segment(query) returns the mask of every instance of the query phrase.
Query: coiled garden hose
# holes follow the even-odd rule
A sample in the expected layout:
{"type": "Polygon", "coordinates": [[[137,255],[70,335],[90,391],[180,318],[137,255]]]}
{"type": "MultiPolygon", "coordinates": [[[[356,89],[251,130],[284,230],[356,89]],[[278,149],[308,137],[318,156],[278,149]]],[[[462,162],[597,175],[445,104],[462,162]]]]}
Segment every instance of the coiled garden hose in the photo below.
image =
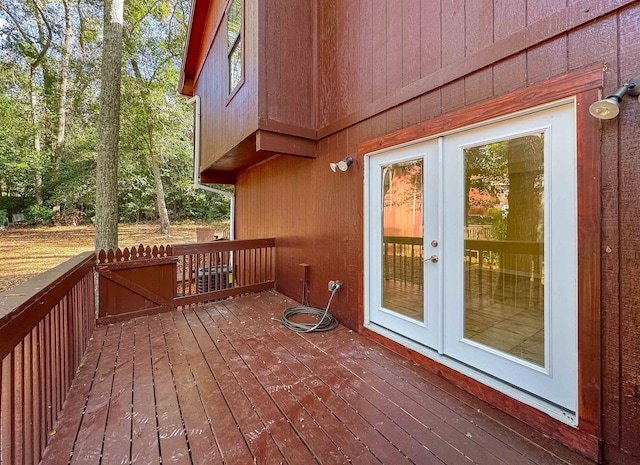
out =
{"type": "MultiPolygon", "coordinates": [[[[332,291],[327,306],[325,310],[320,309],[303,305],[286,308],[283,313],[282,318],[278,319],[273,317],[271,319],[279,322],[284,326],[289,329],[296,332],[320,332],[332,330],[338,326],[338,322],[329,311],[331,302],[340,285],[336,285],[332,291]],[[308,314],[317,316],[320,320],[316,323],[300,323],[291,321],[291,317],[299,314],[308,314]]],[[[303,297],[302,302],[305,303],[306,287],[306,281],[303,287],[303,297]]]]}

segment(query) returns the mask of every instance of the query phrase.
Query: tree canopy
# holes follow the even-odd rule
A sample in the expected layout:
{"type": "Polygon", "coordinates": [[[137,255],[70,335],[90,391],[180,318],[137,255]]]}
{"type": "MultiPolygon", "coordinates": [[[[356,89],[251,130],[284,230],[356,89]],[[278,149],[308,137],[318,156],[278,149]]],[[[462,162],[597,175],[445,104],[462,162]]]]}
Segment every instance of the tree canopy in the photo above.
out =
{"type": "MultiPolygon", "coordinates": [[[[102,19],[104,2],[92,0],[0,0],[0,183],[0,209],[12,213],[25,212],[32,221],[46,221],[54,217],[60,222],[87,222],[94,220],[96,195],[96,154],[97,150],[101,59],[103,40],[102,19]]],[[[122,59],[122,75],[118,161],[118,209],[120,222],[162,220],[162,208],[173,221],[190,219],[213,220],[224,219],[228,214],[228,199],[219,195],[194,189],[192,185],[192,109],[176,92],[190,6],[190,0],[125,0],[122,59]],[[164,198],[160,203],[157,193],[160,187],[164,198]]]]}

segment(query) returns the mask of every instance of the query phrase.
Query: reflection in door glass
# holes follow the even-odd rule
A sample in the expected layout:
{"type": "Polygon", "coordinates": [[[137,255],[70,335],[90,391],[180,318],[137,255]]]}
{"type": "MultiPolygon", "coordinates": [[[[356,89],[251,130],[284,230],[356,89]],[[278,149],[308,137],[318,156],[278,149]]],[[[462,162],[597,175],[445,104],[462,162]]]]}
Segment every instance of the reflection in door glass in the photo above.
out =
{"type": "Polygon", "coordinates": [[[544,340],[544,134],[541,133],[464,149],[465,177],[465,304],[464,337],[544,367],[545,346],[544,340]]]}
{"type": "Polygon", "coordinates": [[[382,256],[383,265],[382,302],[384,307],[395,312],[420,321],[424,320],[423,282],[423,160],[416,160],[391,164],[382,168],[383,198],[383,233],[382,256]]]}

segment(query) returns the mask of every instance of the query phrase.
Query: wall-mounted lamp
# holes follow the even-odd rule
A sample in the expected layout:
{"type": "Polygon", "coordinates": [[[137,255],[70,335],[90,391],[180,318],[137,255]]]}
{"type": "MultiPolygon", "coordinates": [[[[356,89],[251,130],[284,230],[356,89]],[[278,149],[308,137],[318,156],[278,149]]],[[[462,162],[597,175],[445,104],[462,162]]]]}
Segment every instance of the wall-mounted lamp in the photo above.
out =
{"type": "Polygon", "coordinates": [[[346,171],[353,162],[353,160],[351,156],[349,156],[343,160],[340,161],[335,163],[330,163],[330,167],[333,172],[335,172],[339,169],[341,171],[346,171]]]}
{"type": "Polygon", "coordinates": [[[599,119],[611,119],[616,117],[620,111],[620,104],[625,94],[633,96],[640,96],[640,76],[637,77],[621,86],[615,93],[605,99],[595,102],[588,108],[591,115],[599,119]]]}

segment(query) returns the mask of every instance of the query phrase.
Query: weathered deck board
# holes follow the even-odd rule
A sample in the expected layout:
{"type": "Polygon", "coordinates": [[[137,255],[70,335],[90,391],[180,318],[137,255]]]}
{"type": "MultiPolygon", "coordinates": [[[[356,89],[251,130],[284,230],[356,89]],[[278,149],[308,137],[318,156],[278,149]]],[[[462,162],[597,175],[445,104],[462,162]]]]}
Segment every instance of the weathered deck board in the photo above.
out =
{"type": "Polygon", "coordinates": [[[134,381],[132,416],[131,420],[132,432],[131,457],[133,463],[143,463],[151,465],[159,464],[158,444],[159,442],[155,402],[150,402],[150,399],[155,399],[155,394],[153,380],[153,369],[151,360],[149,327],[147,319],[138,319],[135,325],[134,372],[134,381]]]}
{"type": "Polygon", "coordinates": [[[117,352],[111,394],[107,416],[102,453],[102,465],[118,465],[130,461],[130,447],[133,392],[134,333],[135,321],[131,320],[123,324],[120,335],[120,342],[117,352]]]}
{"type": "MultiPolygon", "coordinates": [[[[105,430],[110,403],[113,382],[114,370],[117,360],[117,355],[122,326],[114,326],[107,329],[103,346],[91,389],[88,395],[86,405],[75,441],[76,446],[72,451],[72,464],[97,463],[102,455],[104,443],[105,430]]],[[[69,398],[74,398],[75,392],[71,391],[69,398]]],[[[67,413],[63,412],[60,419],[67,413]]],[[[47,462],[45,457],[42,462],[47,462]]]]}
{"type": "Polygon", "coordinates": [[[416,365],[342,327],[328,333],[300,334],[289,332],[272,319],[294,302],[275,292],[266,292],[153,316],[147,316],[97,329],[42,464],[158,463],[213,464],[287,463],[292,464],[471,464],[589,464],[584,459],[416,365]]]}
{"type": "Polygon", "coordinates": [[[167,344],[160,319],[156,316],[148,318],[151,337],[151,351],[153,363],[153,372],[159,439],[159,449],[162,459],[162,463],[181,464],[190,464],[191,460],[188,442],[188,433],[185,429],[182,420],[182,415],[174,382],[174,375],[168,353],[167,344]]]}

